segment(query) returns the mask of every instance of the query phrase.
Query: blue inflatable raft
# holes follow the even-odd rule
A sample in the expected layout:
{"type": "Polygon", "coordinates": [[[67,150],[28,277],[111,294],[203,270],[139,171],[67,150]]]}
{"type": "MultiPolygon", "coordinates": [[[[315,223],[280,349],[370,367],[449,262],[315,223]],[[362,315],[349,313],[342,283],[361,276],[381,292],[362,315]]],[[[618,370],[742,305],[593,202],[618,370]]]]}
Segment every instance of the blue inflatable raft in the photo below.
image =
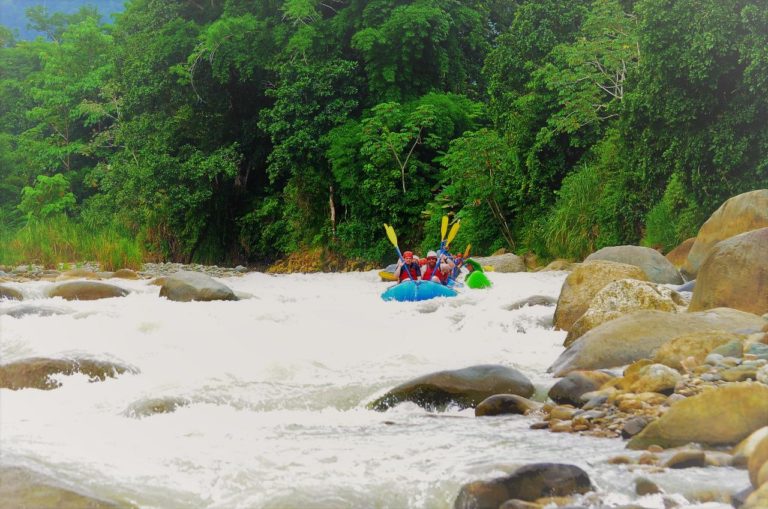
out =
{"type": "Polygon", "coordinates": [[[386,301],[393,300],[404,302],[407,301],[420,301],[427,300],[438,297],[452,297],[458,295],[455,290],[441,284],[429,281],[414,281],[408,280],[390,287],[382,293],[381,298],[386,301]]]}

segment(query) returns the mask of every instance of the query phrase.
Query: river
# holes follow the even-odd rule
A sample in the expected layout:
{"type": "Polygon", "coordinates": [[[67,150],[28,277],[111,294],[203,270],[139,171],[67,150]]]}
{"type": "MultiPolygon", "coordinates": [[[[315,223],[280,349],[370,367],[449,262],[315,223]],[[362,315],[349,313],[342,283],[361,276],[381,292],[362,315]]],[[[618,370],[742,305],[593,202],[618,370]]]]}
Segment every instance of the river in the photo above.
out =
{"type": "MultiPolygon", "coordinates": [[[[509,305],[532,294],[557,297],[566,272],[488,274],[495,286],[489,290],[464,290],[458,297],[414,303],[383,302],[379,295],[387,287],[374,272],[275,276],[256,272],[218,280],[253,297],[235,302],[172,302],[158,296],[159,288],[142,281],[108,280],[132,291],[128,297],[76,302],[41,298],[48,282],[6,283],[23,291],[28,302],[62,311],[57,315],[0,316],[0,359],[6,363],[31,357],[92,358],[132,366],[138,372],[91,384],[84,375],[61,376],[62,387],[50,391],[0,389],[0,464],[36,470],[90,496],[147,508],[194,508],[335,509],[339,508],[450,509],[462,483],[499,476],[529,462],[551,461],[573,463],[586,469],[604,502],[615,505],[635,503],[651,509],[665,507],[661,495],[634,496],[634,479],[643,476],[655,482],[685,508],[727,508],[721,503],[689,503],[683,496],[717,486],[736,492],[748,484],[746,471],[729,468],[698,468],[660,472],[636,470],[637,466],[608,464],[608,459],[626,452],[622,441],[528,429],[535,417],[515,416],[475,418],[473,410],[430,412],[408,403],[382,413],[366,409],[366,404],[397,384],[434,371],[492,363],[514,367],[529,376],[543,396],[553,381],[545,370],[560,353],[565,333],[551,329],[554,307],[538,305],[509,311],[509,305]],[[173,398],[188,403],[170,412],[138,417],[131,409],[156,398],[173,398]]],[[[22,304],[0,303],[6,310],[22,304]]]]}

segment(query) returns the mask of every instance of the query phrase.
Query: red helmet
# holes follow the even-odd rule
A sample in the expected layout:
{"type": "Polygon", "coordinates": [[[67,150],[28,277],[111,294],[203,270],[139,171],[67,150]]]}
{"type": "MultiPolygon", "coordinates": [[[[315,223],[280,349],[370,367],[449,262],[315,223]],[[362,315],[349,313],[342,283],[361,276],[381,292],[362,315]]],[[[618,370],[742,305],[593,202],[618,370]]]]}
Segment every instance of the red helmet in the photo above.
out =
{"type": "Polygon", "coordinates": [[[413,258],[413,252],[411,251],[405,251],[403,254],[403,258],[413,258]]]}

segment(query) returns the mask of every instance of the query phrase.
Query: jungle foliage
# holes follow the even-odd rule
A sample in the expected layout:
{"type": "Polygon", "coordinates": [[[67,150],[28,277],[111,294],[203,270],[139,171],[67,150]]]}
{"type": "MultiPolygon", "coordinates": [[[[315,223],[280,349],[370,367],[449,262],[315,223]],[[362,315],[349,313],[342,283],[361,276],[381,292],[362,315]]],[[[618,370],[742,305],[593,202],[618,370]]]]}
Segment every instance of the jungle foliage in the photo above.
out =
{"type": "Polygon", "coordinates": [[[104,238],[122,238],[133,264],[141,256],[185,262],[265,264],[301,250],[322,248],[354,258],[383,262],[394,256],[381,224],[393,224],[402,246],[428,250],[438,243],[440,216],[463,221],[455,246],[483,253],[499,249],[578,259],[603,246],[638,242],[667,250],[693,234],[710,213],[729,196],[768,185],[768,10],[763,0],[233,0],[130,0],[109,25],[89,6],[72,15],[29,9],[29,23],[49,36],[32,41],[17,41],[12,31],[0,26],[0,229],[4,239],[18,239],[48,231],[109,232],[104,238]]]}

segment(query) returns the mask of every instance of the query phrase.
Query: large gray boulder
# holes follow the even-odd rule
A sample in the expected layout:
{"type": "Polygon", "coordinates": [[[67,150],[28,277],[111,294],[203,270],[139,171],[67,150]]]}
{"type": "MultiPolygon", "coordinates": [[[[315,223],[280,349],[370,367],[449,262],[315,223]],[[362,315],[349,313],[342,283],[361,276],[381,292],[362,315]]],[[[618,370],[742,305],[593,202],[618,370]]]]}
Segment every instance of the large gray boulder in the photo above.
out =
{"type": "Polygon", "coordinates": [[[522,257],[510,253],[506,253],[504,254],[486,257],[472,257],[473,259],[484,267],[489,266],[495,272],[503,273],[526,272],[527,268],[522,257]]]}
{"type": "Polygon", "coordinates": [[[640,267],[631,265],[599,260],[583,263],[574,269],[565,280],[561,289],[554,315],[554,324],[556,328],[568,331],[573,325],[587,310],[594,297],[603,287],[612,282],[625,279],[634,279],[644,281],[649,280],[640,267]]]}
{"type": "Polygon", "coordinates": [[[59,283],[53,286],[47,293],[49,297],[60,297],[66,300],[94,300],[117,297],[123,297],[131,293],[127,290],[111,284],[93,281],[71,281],[73,282],[59,283]]]}
{"type": "Polygon", "coordinates": [[[722,241],[713,247],[699,270],[689,309],[694,311],[726,306],[761,315],[768,312],[768,226],[737,235],[722,241]]]}
{"type": "Polygon", "coordinates": [[[409,401],[428,409],[437,409],[453,404],[463,408],[474,407],[490,396],[498,394],[512,394],[528,398],[534,393],[534,387],[530,380],[522,373],[512,368],[498,365],[478,365],[456,370],[440,371],[417,378],[396,387],[369,405],[373,410],[383,411],[402,402],[409,401]]]}
{"type": "Polygon", "coordinates": [[[180,271],[166,277],[161,286],[159,295],[173,301],[185,302],[194,301],[206,301],[223,300],[227,301],[238,300],[238,298],[232,289],[208,276],[202,273],[191,271],[180,271]]]}
{"type": "Polygon", "coordinates": [[[688,333],[718,330],[748,334],[759,332],[765,324],[765,320],[759,316],[741,311],[727,308],[716,308],[708,311],[676,314],[652,310],[637,311],[605,323],[593,329],[577,340],[559,356],[550,368],[556,377],[561,377],[575,370],[586,370],[612,368],[629,364],[637,360],[652,357],[655,351],[668,341],[688,333]]]}
{"type": "Polygon", "coordinates": [[[669,260],[656,250],[646,247],[630,245],[604,247],[588,256],[585,261],[603,260],[637,266],[647,275],[649,281],[664,284],[683,284],[683,278],[677,269],[669,260]]]}
{"type": "Polygon", "coordinates": [[[768,190],[762,189],[740,194],[725,201],[710,217],[701,227],[691,248],[686,261],[680,271],[689,279],[695,279],[701,266],[714,246],[721,241],[745,232],[761,228],[768,227],[768,190]]]}

